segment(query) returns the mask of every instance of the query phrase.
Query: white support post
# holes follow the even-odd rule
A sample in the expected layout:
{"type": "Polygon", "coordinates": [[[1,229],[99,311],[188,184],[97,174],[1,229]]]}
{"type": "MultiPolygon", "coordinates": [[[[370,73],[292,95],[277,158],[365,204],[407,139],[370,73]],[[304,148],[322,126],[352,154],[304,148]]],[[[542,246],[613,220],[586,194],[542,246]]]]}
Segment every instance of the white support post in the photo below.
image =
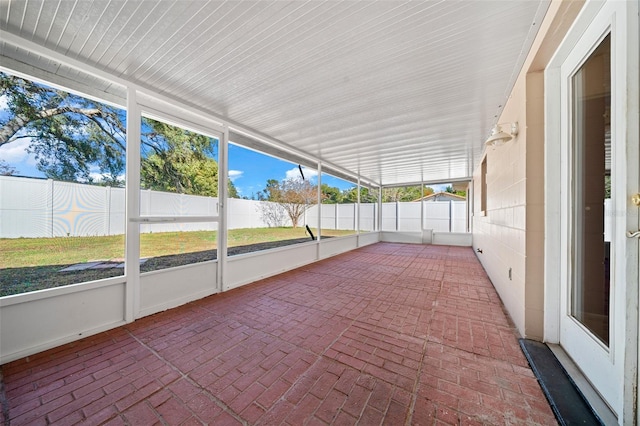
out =
{"type": "Polygon", "coordinates": [[[473,201],[474,193],[473,188],[474,184],[474,180],[472,180],[467,184],[466,199],[466,232],[472,233],[473,229],[473,205],[473,201]]]}
{"type": "Polygon", "coordinates": [[[360,234],[361,208],[361,196],[360,198],[361,187],[360,176],[358,176],[357,183],[357,192],[356,205],[354,209],[354,225],[356,232],[356,234],[360,234]]]}
{"type": "Polygon", "coordinates": [[[228,152],[229,128],[225,124],[221,142],[219,141],[218,175],[219,179],[218,198],[219,210],[217,253],[217,290],[221,292],[226,290],[226,269],[227,255],[228,233],[227,203],[228,201],[228,152]]]}
{"type": "Polygon", "coordinates": [[[140,310],[140,225],[131,219],[138,217],[140,213],[140,173],[141,155],[140,151],[141,131],[141,113],[137,101],[135,89],[129,87],[127,95],[126,128],[126,220],[125,257],[125,276],[126,280],[125,301],[125,321],[131,322],[137,318],[140,310]]]}
{"type": "MultiPolygon", "coordinates": [[[[321,232],[322,220],[322,203],[321,205],[322,197],[321,189],[322,183],[322,166],[319,161],[317,164],[317,174],[318,178],[317,191],[317,204],[318,208],[317,223],[317,238],[318,243],[321,239],[322,231],[321,232]]],[[[318,255],[317,257],[319,260],[319,245],[317,251],[318,255]]]]}
{"type": "Polygon", "coordinates": [[[382,229],[382,186],[379,186],[378,189],[378,204],[377,202],[378,208],[378,212],[376,220],[377,224],[377,230],[379,233],[382,229]]]}
{"type": "Polygon", "coordinates": [[[422,232],[424,232],[425,228],[424,205],[424,182],[421,183],[420,200],[420,223],[421,223],[420,227],[422,232]]]}

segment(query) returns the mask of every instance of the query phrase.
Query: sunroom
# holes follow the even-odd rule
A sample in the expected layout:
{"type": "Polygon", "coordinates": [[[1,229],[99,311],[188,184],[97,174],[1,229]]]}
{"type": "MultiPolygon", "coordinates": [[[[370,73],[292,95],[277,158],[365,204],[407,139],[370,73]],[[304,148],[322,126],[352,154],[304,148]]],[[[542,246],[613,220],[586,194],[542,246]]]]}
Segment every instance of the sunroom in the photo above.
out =
{"type": "MultiPolygon", "coordinates": [[[[508,409],[510,386],[494,378],[498,396],[480,388],[474,409],[458,401],[452,418],[423,388],[430,381],[421,375],[430,358],[445,362],[447,327],[440,338],[425,333],[416,360],[397,361],[398,370],[417,362],[415,383],[372,373],[375,361],[347,361],[338,350],[364,315],[381,329],[362,331],[405,343],[409,352],[419,334],[408,335],[374,306],[402,290],[405,303],[391,302],[393,312],[419,312],[413,325],[435,330],[439,305],[483,316],[471,329],[502,349],[511,363],[519,337],[550,344],[602,422],[632,423],[636,415],[637,363],[638,214],[630,197],[638,190],[638,2],[526,1],[343,1],[11,1],[0,3],[0,70],[3,82],[0,151],[0,243],[3,249],[0,307],[0,364],[8,371],[37,359],[74,356],[121,341],[125,334],[161,355],[184,330],[225,327],[260,330],[239,347],[251,354],[250,339],[268,359],[268,341],[306,321],[288,310],[280,311],[255,295],[293,291],[287,306],[316,304],[327,327],[335,321],[345,326],[318,354],[312,343],[290,351],[286,374],[294,374],[297,358],[308,364],[269,407],[255,395],[252,405],[235,407],[241,396],[224,394],[231,388],[244,396],[258,381],[214,391],[189,372],[131,406],[112,405],[107,421],[135,422],[130,410],[142,407],[172,425],[167,399],[157,400],[180,380],[208,393],[208,401],[231,417],[221,423],[419,423],[424,422],[547,423],[551,412],[537,388],[525,414],[508,409]],[[286,410],[305,380],[347,376],[346,370],[359,372],[349,393],[333,386],[322,398],[312,391],[286,410]],[[498,325],[513,334],[509,345],[491,340],[491,314],[502,306],[508,317],[498,325]],[[303,401],[314,397],[321,408],[335,391],[347,401],[329,415],[319,408],[303,417],[303,401]],[[337,309],[346,283],[364,291],[343,304],[351,309],[363,303],[358,314],[337,309]],[[459,291],[454,302],[429,298],[433,289],[416,289],[421,279],[446,293],[459,291]],[[158,323],[167,329],[167,340],[155,347],[139,336],[159,330],[158,323]],[[348,403],[355,388],[372,392],[359,412],[348,403]],[[368,405],[382,386],[390,393],[384,409],[368,405]],[[455,303],[498,303],[478,313],[455,303]],[[314,293],[300,297],[302,280],[313,280],[314,293]],[[234,325],[220,325],[218,315],[233,316],[234,325]],[[394,403],[405,401],[404,416],[393,412],[394,403]],[[163,317],[174,310],[202,316],[163,317]],[[581,355],[611,366],[599,369],[581,355]],[[378,289],[378,273],[391,280],[378,289]],[[483,286],[470,293],[460,288],[476,284],[483,286]],[[419,264],[398,260],[409,253],[419,264]],[[480,410],[493,401],[492,415],[480,410]],[[580,114],[588,117],[577,131],[580,114]]],[[[70,410],[84,391],[74,387],[65,403],[37,419],[46,422],[99,421],[84,409],[70,410]]],[[[479,364],[490,363],[481,350],[474,346],[462,351],[479,364]]],[[[464,389],[464,376],[434,378],[464,389]]],[[[208,422],[183,400],[191,415],[177,420],[208,422]]],[[[34,421],[2,411],[6,421],[34,421]]],[[[220,348],[238,337],[221,332],[220,348]]],[[[228,368],[242,375],[249,363],[228,368]]],[[[214,362],[227,361],[221,351],[214,362]]],[[[323,325],[309,320],[314,331],[323,325]]]]}

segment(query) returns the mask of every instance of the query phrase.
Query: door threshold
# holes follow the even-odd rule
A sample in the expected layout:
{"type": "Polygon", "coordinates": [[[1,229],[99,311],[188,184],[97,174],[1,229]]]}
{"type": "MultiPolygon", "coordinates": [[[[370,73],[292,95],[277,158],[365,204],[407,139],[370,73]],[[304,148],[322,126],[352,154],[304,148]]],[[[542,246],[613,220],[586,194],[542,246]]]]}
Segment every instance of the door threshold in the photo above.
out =
{"type": "Polygon", "coordinates": [[[597,395],[596,391],[584,387],[584,383],[588,383],[582,376],[579,371],[562,349],[556,345],[556,351],[552,351],[549,345],[536,341],[527,339],[519,339],[521,348],[531,367],[542,389],[559,424],[564,425],[574,424],[591,425],[595,426],[617,424],[617,419],[603,402],[593,400],[593,395],[597,395]],[[581,382],[582,388],[576,384],[581,382]],[[608,409],[604,412],[603,407],[608,409]],[[561,356],[556,355],[557,351],[561,356]],[[589,395],[590,399],[585,395],[589,395]]]}
{"type": "Polygon", "coordinates": [[[592,409],[605,425],[613,425],[618,424],[618,418],[584,375],[574,362],[560,345],[547,343],[546,344],[553,353],[573,382],[590,405],[592,409]]]}

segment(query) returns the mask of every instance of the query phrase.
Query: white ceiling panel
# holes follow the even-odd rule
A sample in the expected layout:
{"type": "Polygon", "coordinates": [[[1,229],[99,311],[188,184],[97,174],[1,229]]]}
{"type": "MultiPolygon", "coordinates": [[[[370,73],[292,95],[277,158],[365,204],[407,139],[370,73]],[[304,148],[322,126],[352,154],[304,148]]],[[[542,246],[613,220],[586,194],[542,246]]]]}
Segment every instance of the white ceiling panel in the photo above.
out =
{"type": "MultiPolygon", "coordinates": [[[[267,1],[15,0],[0,2],[0,27],[6,32],[127,81],[217,115],[377,183],[386,185],[467,178],[480,161],[484,143],[509,93],[548,6],[548,0],[496,1],[489,0],[401,1],[267,1]]],[[[84,86],[98,84],[70,72],[66,67],[4,42],[1,49],[6,61],[19,61],[79,80],[84,86]]]]}

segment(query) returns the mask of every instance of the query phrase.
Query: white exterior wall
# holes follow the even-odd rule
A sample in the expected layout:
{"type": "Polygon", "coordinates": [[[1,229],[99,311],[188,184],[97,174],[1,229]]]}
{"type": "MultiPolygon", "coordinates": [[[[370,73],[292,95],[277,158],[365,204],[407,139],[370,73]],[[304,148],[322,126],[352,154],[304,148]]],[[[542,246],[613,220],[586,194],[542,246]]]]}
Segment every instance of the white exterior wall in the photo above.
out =
{"type": "Polygon", "coordinates": [[[535,41],[511,92],[498,121],[508,129],[512,122],[519,123],[519,135],[502,146],[485,148],[487,169],[486,178],[486,210],[481,212],[482,186],[482,168],[478,166],[473,175],[473,214],[472,219],[473,245],[478,257],[489,276],[519,332],[524,337],[542,340],[544,327],[544,187],[544,69],[582,5],[578,2],[553,2],[541,26],[535,41]]]}

